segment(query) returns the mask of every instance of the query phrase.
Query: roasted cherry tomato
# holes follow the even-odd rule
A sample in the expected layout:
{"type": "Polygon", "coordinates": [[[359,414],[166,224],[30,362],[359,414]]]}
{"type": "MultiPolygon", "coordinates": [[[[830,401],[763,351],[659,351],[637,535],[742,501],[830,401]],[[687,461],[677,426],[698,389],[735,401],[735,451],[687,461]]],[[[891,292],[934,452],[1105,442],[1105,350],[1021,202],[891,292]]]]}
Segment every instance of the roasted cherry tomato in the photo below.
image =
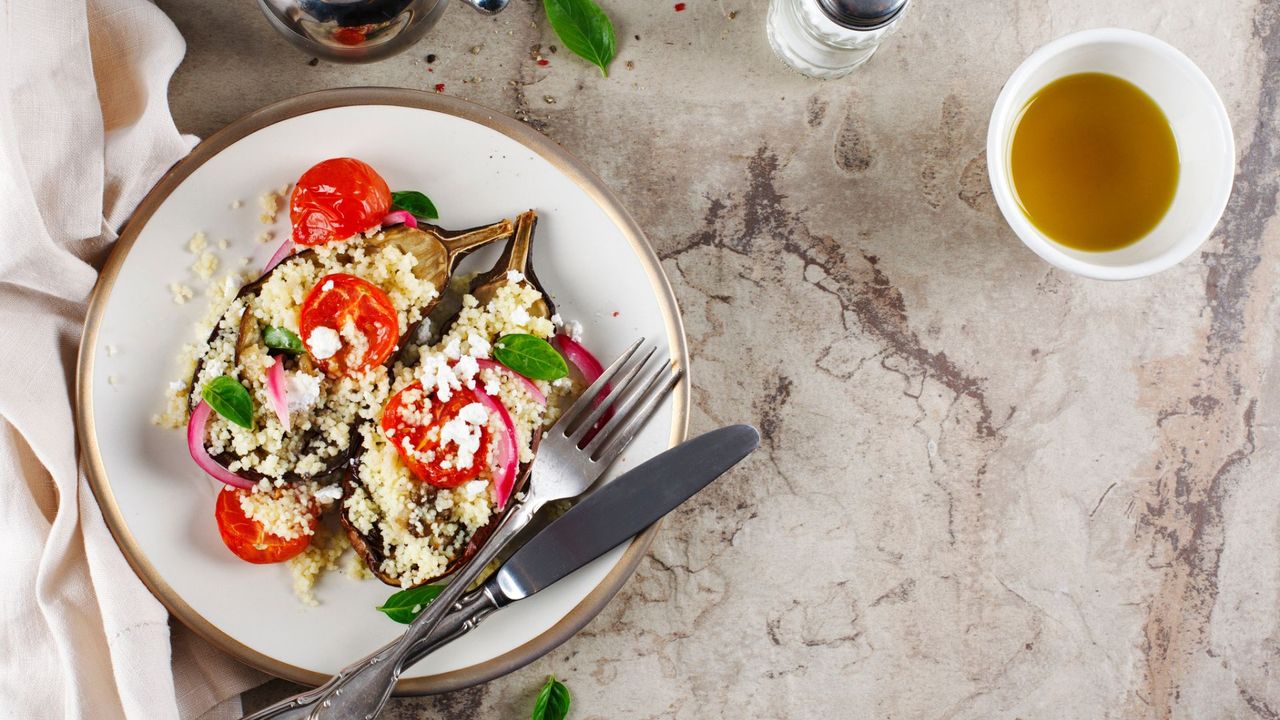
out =
{"type": "Polygon", "coordinates": [[[294,241],[301,245],[313,246],[347,238],[377,226],[390,209],[391,198],[387,184],[367,163],[351,158],[336,158],[321,162],[308,170],[297,181],[290,199],[290,216],[293,227],[292,236],[294,241]]]}
{"type": "Polygon", "coordinates": [[[469,467],[461,468],[457,466],[456,448],[451,442],[447,448],[441,448],[441,430],[445,424],[457,417],[463,408],[478,401],[473,392],[464,388],[454,392],[449,401],[441,402],[427,394],[420,382],[414,382],[392,396],[384,409],[381,424],[384,433],[399,453],[406,465],[415,476],[433,486],[444,488],[453,488],[477,477],[488,464],[491,431],[487,423],[480,426],[479,446],[469,467]]]}
{"type": "Polygon", "coordinates": [[[400,332],[396,310],[390,298],[378,287],[354,275],[337,273],[324,276],[305,298],[300,313],[300,327],[303,341],[315,362],[330,376],[359,373],[383,364],[395,348],[400,332]],[[331,331],[340,335],[344,326],[349,321],[364,338],[368,347],[359,351],[345,338],[340,339],[342,344],[335,350],[321,345],[324,335],[331,331]],[[312,336],[318,327],[322,329],[321,336],[312,336]]]}
{"type": "MultiPolygon", "coordinates": [[[[236,488],[218,491],[215,513],[218,528],[224,544],[238,557],[250,563],[263,564],[282,562],[299,554],[307,548],[311,540],[311,535],[304,535],[288,540],[266,532],[261,523],[246,516],[243,511],[240,500],[251,491],[236,488]]],[[[313,515],[310,523],[313,530],[318,519],[313,515]]]]}

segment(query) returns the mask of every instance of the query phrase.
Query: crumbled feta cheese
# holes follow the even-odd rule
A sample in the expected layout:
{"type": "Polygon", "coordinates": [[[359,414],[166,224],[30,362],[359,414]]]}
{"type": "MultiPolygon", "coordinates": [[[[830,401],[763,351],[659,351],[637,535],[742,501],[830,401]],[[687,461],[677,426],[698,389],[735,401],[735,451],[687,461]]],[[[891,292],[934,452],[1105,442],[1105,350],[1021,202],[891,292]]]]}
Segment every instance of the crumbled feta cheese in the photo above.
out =
{"type": "Polygon", "coordinates": [[[519,271],[513,269],[506,272],[506,279],[512,283],[518,283],[524,280],[525,276],[519,271]]]}
{"type": "Polygon", "coordinates": [[[341,486],[334,484],[319,488],[313,495],[315,499],[323,504],[328,504],[341,499],[342,495],[341,486]]]}
{"type": "Polygon", "coordinates": [[[478,374],[480,369],[476,358],[472,356],[468,355],[460,358],[454,365],[454,371],[460,380],[466,383],[468,387],[474,387],[474,378],[478,374]]]}
{"type": "Polygon", "coordinates": [[[331,280],[327,280],[322,286],[322,291],[328,291],[334,289],[334,282],[331,280]]]}
{"type": "Polygon", "coordinates": [[[208,357],[205,361],[203,370],[201,374],[206,377],[211,378],[220,376],[225,373],[226,361],[223,357],[208,357]]]}
{"type": "Polygon", "coordinates": [[[486,490],[488,485],[488,481],[479,479],[466,482],[461,488],[464,495],[469,498],[474,498],[478,496],[486,490]]]}
{"type": "Polygon", "coordinates": [[[168,389],[172,392],[180,392],[184,391],[187,387],[187,383],[184,381],[179,380],[175,381],[171,381],[168,385],[168,389]]]}
{"type": "Polygon", "coordinates": [[[581,323],[575,320],[565,324],[564,328],[571,339],[577,342],[582,341],[583,329],[581,323]]]}
{"type": "Polygon", "coordinates": [[[469,331],[467,335],[467,342],[469,349],[469,354],[477,358],[487,358],[490,356],[492,347],[488,339],[479,333],[474,331],[469,331]]]}
{"type": "Polygon", "coordinates": [[[323,360],[334,356],[342,346],[339,334],[336,330],[324,326],[320,326],[313,329],[307,339],[308,348],[315,359],[323,360]]]}
{"type": "Polygon", "coordinates": [[[530,316],[527,310],[523,307],[517,307],[513,309],[509,315],[509,320],[516,325],[524,325],[529,321],[530,316]]]}
{"type": "Polygon", "coordinates": [[[443,355],[452,360],[458,360],[461,356],[460,340],[456,337],[453,337],[442,351],[441,351],[443,355]]]}
{"type": "Polygon", "coordinates": [[[445,356],[432,354],[425,357],[420,363],[416,371],[417,377],[422,383],[428,394],[433,394],[442,402],[446,402],[452,397],[453,391],[461,388],[462,384],[455,371],[445,356]]]}
{"type": "Polygon", "coordinates": [[[482,403],[474,402],[462,407],[456,416],[442,425],[440,433],[442,447],[451,442],[457,447],[456,464],[458,468],[470,468],[474,463],[474,456],[479,449],[481,438],[481,427],[488,423],[488,412],[482,403]]]}
{"type": "Polygon", "coordinates": [[[311,375],[299,372],[286,373],[286,391],[288,410],[291,413],[307,409],[314,405],[319,398],[322,375],[311,375]]]}
{"type": "Polygon", "coordinates": [[[561,327],[565,324],[559,313],[554,313],[550,319],[553,325],[557,327],[561,327]]]}

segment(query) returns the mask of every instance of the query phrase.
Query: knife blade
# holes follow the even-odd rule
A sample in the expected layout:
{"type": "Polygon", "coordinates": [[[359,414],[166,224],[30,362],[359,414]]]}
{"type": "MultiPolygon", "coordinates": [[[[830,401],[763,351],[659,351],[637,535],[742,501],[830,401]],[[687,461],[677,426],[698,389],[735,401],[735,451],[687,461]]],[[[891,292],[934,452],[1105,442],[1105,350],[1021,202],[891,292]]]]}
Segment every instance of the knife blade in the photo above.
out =
{"type": "Polygon", "coordinates": [[[689,499],[756,449],[761,437],[751,425],[735,425],[715,430],[663,452],[596,489],[524,544],[480,587],[461,599],[452,613],[408,655],[405,668],[474,628],[494,611],[540,591],[625,542],[689,499]]]}

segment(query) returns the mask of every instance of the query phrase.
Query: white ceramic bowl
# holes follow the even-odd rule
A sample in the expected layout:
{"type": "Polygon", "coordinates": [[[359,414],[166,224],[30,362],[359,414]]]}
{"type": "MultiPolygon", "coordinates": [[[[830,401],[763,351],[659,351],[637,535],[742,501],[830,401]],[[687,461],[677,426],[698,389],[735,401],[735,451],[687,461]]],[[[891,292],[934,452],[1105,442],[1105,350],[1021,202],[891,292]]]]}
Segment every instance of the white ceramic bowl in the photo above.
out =
{"type": "Polygon", "coordinates": [[[1029,56],[1007,81],[993,109],[988,132],[987,154],[992,191],[1005,218],[1024,244],[1053,266],[1087,277],[1110,280],[1132,279],[1147,276],[1173,266],[1195,251],[1212,232],[1222,214],[1231,191],[1235,161],[1234,139],[1225,107],[1211,82],[1189,58],[1163,41],[1136,31],[1106,28],[1078,32],[1048,43],[1029,56]],[[1059,77],[1084,72],[1100,72],[1117,76],[1138,86],[1160,106],[1172,126],[1180,157],[1181,173],[1170,209],[1154,229],[1139,241],[1117,250],[1097,252],[1075,250],[1052,241],[1030,222],[1017,203],[1010,174],[1009,160],[1014,126],[1022,109],[1036,92],[1059,77]]]}

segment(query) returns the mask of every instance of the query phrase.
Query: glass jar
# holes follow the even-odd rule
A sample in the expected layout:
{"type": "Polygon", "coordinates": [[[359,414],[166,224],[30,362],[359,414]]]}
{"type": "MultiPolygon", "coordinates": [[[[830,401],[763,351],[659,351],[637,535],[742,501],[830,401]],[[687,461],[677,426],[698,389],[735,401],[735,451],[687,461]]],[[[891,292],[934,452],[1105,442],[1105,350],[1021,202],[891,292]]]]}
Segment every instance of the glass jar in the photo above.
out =
{"type": "Polygon", "coordinates": [[[870,59],[882,41],[898,27],[910,0],[771,0],[767,21],[768,38],[776,54],[785,62],[798,71],[812,77],[827,79],[843,77],[870,59]]]}

